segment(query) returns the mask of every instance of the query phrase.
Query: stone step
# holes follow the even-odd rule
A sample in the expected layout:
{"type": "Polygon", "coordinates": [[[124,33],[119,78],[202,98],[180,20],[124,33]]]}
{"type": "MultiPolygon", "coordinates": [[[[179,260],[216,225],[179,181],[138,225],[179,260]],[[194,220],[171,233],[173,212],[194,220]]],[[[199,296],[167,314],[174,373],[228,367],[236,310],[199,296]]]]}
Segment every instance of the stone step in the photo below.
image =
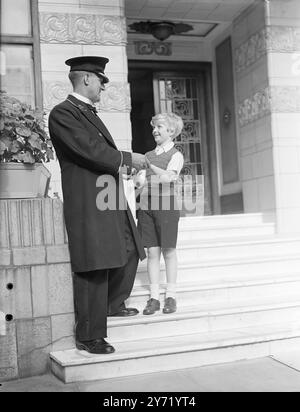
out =
{"type": "MultiPolygon", "coordinates": [[[[288,276],[285,274],[276,276],[260,277],[242,280],[221,280],[213,283],[208,281],[200,281],[196,283],[179,283],[177,290],[177,298],[178,307],[190,306],[192,301],[194,305],[201,304],[210,304],[213,302],[223,302],[224,305],[239,301],[242,305],[244,299],[254,299],[255,297],[286,296],[291,296],[295,293],[295,298],[300,295],[300,271],[297,274],[288,276]]],[[[126,303],[128,307],[135,307],[142,311],[147,301],[150,297],[149,286],[135,287],[126,303]]],[[[165,297],[166,285],[162,285],[160,289],[160,300],[162,306],[165,297]]]]}
{"type": "Polygon", "coordinates": [[[218,227],[219,228],[243,226],[256,226],[270,223],[274,224],[276,218],[273,213],[248,213],[246,214],[218,215],[208,216],[202,216],[184,217],[180,219],[180,227],[190,227],[201,226],[203,229],[208,228],[218,227]]]}
{"type": "MultiPolygon", "coordinates": [[[[195,261],[195,257],[189,262],[181,262],[179,259],[178,272],[178,283],[205,281],[209,281],[213,282],[222,280],[226,281],[231,280],[239,280],[250,279],[254,276],[275,275],[286,273],[291,274],[299,273],[300,263],[300,252],[291,254],[283,254],[260,256],[234,257],[218,259],[214,258],[206,259],[195,261]]],[[[135,282],[135,287],[141,286],[149,284],[146,263],[144,260],[139,266],[135,282]]],[[[161,261],[161,282],[164,283],[166,276],[164,263],[161,261]]]]}
{"type": "Polygon", "coordinates": [[[263,324],[269,324],[274,323],[274,320],[279,323],[300,321],[300,296],[293,295],[290,298],[286,295],[281,302],[279,297],[274,297],[270,298],[262,297],[247,301],[228,303],[224,306],[223,302],[219,303],[204,304],[200,304],[187,307],[179,307],[176,313],[168,314],[164,314],[160,311],[152,315],[145,316],[140,313],[139,315],[127,318],[116,318],[110,317],[108,321],[108,336],[110,341],[114,342],[139,339],[158,338],[183,334],[215,332],[214,331],[256,326],[263,324]]]}
{"type": "Polygon", "coordinates": [[[183,240],[204,239],[202,240],[229,238],[236,237],[259,236],[270,235],[275,234],[276,230],[275,218],[273,214],[265,214],[267,215],[259,213],[255,214],[224,215],[216,216],[211,216],[191,217],[181,218],[179,225],[179,241],[183,240]]]}
{"type": "Polygon", "coordinates": [[[257,237],[269,235],[274,235],[276,227],[274,223],[269,223],[254,225],[253,226],[242,224],[238,226],[218,226],[204,227],[200,224],[196,225],[195,222],[193,226],[179,225],[178,242],[184,241],[191,240],[189,241],[198,240],[207,240],[222,239],[238,237],[251,237],[255,236],[257,237]]]}
{"type": "Polygon", "coordinates": [[[252,213],[254,214],[239,214],[231,215],[205,216],[185,217],[180,219],[179,226],[179,241],[191,240],[208,240],[232,238],[237,237],[258,236],[274,235],[276,231],[275,216],[272,214],[252,213]]]}
{"type": "Polygon", "coordinates": [[[277,256],[278,254],[293,253],[299,253],[300,257],[300,237],[284,237],[266,236],[261,238],[248,238],[226,239],[210,241],[198,240],[192,241],[182,241],[178,243],[177,252],[179,262],[188,262],[196,260],[195,257],[200,261],[204,259],[214,258],[215,259],[226,257],[260,256],[270,254],[277,256]]]}
{"type": "Polygon", "coordinates": [[[166,338],[152,338],[136,341],[115,343],[116,352],[109,355],[95,355],[74,349],[51,353],[51,368],[53,373],[65,383],[105,379],[149,373],[175,370],[263,357],[271,356],[283,350],[287,351],[299,348],[300,342],[300,321],[294,324],[277,324],[248,327],[227,331],[221,330],[216,332],[202,333],[195,333],[188,335],[173,336],[166,338]]]}

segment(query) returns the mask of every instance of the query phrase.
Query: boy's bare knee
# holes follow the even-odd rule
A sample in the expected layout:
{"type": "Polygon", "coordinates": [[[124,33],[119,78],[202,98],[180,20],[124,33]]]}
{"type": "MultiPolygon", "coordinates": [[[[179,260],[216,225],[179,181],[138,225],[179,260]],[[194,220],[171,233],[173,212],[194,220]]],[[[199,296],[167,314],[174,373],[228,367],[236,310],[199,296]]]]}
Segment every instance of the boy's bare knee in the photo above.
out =
{"type": "Polygon", "coordinates": [[[176,249],[174,248],[166,248],[162,249],[162,252],[165,259],[169,259],[174,257],[175,255],[176,257],[176,249]]]}
{"type": "Polygon", "coordinates": [[[161,252],[161,248],[157,247],[152,247],[154,248],[149,248],[148,251],[148,259],[155,259],[160,258],[161,252]]]}

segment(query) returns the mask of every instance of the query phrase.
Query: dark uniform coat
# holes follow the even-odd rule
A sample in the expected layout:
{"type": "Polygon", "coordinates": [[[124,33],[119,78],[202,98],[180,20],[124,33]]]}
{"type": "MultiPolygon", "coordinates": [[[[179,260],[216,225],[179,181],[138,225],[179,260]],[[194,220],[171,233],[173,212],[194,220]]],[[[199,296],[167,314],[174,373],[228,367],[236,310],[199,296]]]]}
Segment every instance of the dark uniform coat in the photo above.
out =
{"type": "Polygon", "coordinates": [[[71,95],[65,101],[54,107],[49,116],[49,131],[61,168],[65,220],[68,236],[72,268],[74,272],[85,272],[103,269],[123,267],[127,262],[127,257],[125,233],[125,226],[126,212],[130,222],[136,246],[141,260],[146,257],[130,210],[106,210],[102,211],[97,208],[96,200],[101,188],[97,187],[96,183],[99,176],[107,175],[115,182],[117,190],[124,194],[122,179],[119,184],[119,169],[121,165],[131,168],[131,153],[118,151],[112,137],[98,116],[91,111],[86,104],[71,95]]]}

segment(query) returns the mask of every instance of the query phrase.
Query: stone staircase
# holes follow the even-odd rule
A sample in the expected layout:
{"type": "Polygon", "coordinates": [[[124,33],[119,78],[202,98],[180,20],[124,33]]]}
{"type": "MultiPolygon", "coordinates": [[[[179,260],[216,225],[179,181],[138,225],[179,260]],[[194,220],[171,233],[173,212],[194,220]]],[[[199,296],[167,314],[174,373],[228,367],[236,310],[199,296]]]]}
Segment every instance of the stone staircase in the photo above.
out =
{"type": "MultiPolygon", "coordinates": [[[[187,218],[181,220],[178,248],[179,267],[178,282],[178,311],[170,316],[159,312],[151,316],[140,315],[130,318],[109,318],[108,340],[117,348],[113,355],[93,355],[73,349],[51,353],[52,372],[65,382],[101,379],[192,367],[271,355],[272,353],[299,345],[300,341],[300,237],[280,237],[275,234],[274,216],[258,214],[187,218]]],[[[149,295],[146,265],[144,261],[139,267],[134,289],[127,306],[133,306],[142,310],[149,295]]],[[[161,303],[164,298],[164,284],[161,289],[161,303]]],[[[162,263],[162,276],[164,276],[164,268],[162,263]]]]}

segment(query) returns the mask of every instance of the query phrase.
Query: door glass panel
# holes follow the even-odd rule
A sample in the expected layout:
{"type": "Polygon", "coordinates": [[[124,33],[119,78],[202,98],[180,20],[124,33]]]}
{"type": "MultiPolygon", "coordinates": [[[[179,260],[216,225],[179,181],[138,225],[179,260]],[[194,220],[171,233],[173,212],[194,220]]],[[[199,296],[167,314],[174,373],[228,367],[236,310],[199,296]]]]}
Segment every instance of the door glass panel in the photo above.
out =
{"type": "Polygon", "coordinates": [[[184,155],[185,163],[181,176],[189,176],[192,183],[186,184],[187,179],[183,179],[185,187],[180,190],[184,198],[191,196],[194,202],[197,202],[197,210],[191,213],[187,210],[183,211],[183,215],[187,214],[204,214],[204,197],[203,174],[203,169],[201,151],[201,126],[199,108],[199,100],[197,82],[197,78],[164,76],[157,74],[159,90],[157,94],[160,100],[156,102],[156,112],[173,112],[182,117],[184,124],[184,128],[181,134],[176,138],[175,143],[176,148],[184,155]]]}
{"type": "Polygon", "coordinates": [[[31,21],[30,0],[1,0],[1,35],[31,35],[31,21]]]}

